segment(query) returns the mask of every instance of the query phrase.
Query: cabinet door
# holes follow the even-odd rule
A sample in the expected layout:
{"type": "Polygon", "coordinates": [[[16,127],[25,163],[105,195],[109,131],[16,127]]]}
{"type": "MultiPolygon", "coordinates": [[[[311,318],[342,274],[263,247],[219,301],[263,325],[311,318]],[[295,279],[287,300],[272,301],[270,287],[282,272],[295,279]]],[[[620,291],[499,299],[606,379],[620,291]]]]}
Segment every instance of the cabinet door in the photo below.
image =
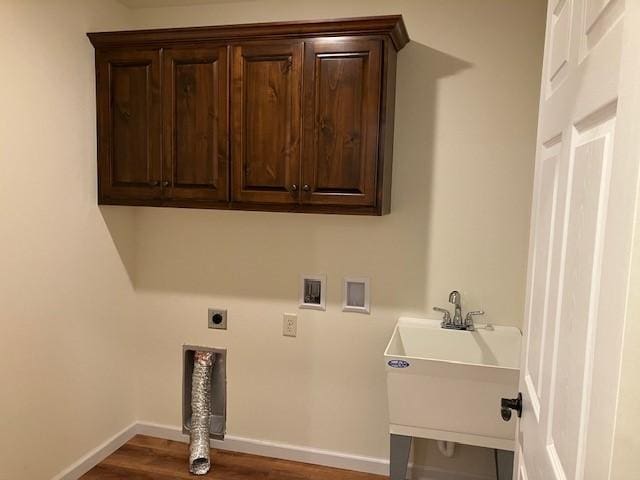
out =
{"type": "Polygon", "coordinates": [[[379,120],[381,85],[381,40],[338,38],[309,41],[305,46],[304,83],[304,160],[302,170],[303,187],[302,202],[312,204],[375,206],[377,177],[379,120]]]}
{"type": "Polygon", "coordinates": [[[233,200],[241,202],[259,202],[284,204],[297,203],[299,198],[300,167],[301,103],[302,42],[287,42],[249,44],[233,47],[232,74],[232,128],[233,200]]]}
{"type": "Polygon", "coordinates": [[[106,203],[131,200],[140,200],[161,197],[161,141],[160,50],[107,50],[97,52],[98,149],[99,201],[106,203]]]}
{"type": "Polygon", "coordinates": [[[228,99],[227,46],[216,46],[208,48],[165,49],[163,56],[164,148],[164,165],[163,176],[164,196],[172,199],[225,201],[229,200],[228,175],[228,99]]]}

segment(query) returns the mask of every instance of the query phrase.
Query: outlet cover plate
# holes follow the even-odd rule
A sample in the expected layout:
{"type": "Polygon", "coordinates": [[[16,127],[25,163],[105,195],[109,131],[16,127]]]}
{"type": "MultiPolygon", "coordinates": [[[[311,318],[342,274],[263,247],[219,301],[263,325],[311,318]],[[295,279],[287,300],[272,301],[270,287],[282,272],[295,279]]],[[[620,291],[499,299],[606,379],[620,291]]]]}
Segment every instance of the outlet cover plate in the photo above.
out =
{"type": "Polygon", "coordinates": [[[213,329],[227,330],[227,310],[210,308],[208,310],[208,328],[213,329]]]}
{"type": "Polygon", "coordinates": [[[283,316],[283,336],[293,337],[297,337],[297,322],[298,318],[297,314],[285,313],[283,316]]]}

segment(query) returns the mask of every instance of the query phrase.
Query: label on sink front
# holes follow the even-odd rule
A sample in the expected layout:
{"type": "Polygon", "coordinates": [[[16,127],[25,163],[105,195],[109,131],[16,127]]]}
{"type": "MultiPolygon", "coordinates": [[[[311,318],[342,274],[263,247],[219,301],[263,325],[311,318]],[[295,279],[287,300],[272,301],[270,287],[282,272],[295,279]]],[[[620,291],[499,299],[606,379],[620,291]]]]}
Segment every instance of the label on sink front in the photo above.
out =
{"type": "Polygon", "coordinates": [[[404,360],[393,359],[395,360],[390,360],[388,363],[389,366],[393,368],[406,368],[410,366],[409,362],[408,362],[404,360]]]}

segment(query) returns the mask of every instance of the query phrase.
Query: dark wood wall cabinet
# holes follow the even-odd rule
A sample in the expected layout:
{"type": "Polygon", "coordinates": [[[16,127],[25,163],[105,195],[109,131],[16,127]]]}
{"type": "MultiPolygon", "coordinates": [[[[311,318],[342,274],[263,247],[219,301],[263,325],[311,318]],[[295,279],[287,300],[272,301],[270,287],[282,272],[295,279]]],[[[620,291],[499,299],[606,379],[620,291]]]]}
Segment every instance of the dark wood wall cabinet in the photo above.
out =
{"type": "Polygon", "coordinates": [[[100,33],[87,34],[96,50],[98,149],[98,200],[100,204],[380,215],[390,212],[396,61],[397,53],[409,40],[401,15],[325,21],[297,22],[100,33]]]}

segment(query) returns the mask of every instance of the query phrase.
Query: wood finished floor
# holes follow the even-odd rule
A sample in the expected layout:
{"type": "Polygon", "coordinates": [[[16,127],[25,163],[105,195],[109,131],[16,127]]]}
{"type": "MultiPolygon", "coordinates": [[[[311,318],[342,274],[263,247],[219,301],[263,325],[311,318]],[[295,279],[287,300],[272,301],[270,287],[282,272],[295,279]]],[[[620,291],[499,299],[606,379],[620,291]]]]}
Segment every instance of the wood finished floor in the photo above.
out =
{"type": "Polygon", "coordinates": [[[188,444],[138,435],[82,477],[85,480],[109,480],[122,479],[145,480],[209,479],[224,480],[382,480],[388,477],[336,469],[245,454],[216,450],[212,452],[212,469],[206,476],[193,476],[188,471],[188,444]]]}

